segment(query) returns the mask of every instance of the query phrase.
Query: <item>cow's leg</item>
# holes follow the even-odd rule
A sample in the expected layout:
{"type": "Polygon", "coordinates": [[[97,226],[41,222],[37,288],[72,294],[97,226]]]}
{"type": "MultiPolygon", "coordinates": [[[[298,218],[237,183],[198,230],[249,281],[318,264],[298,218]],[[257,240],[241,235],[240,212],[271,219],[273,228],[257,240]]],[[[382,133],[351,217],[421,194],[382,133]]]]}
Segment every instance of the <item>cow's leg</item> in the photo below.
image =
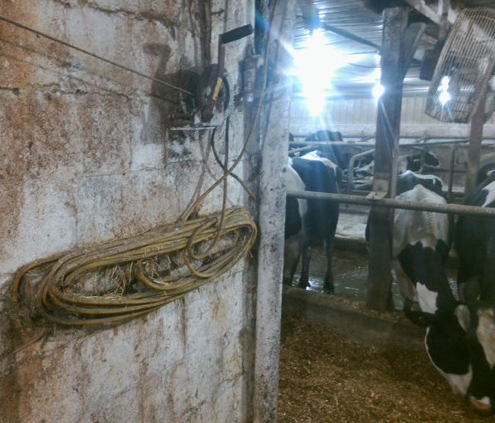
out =
{"type": "Polygon", "coordinates": [[[465,260],[460,260],[459,269],[457,275],[457,293],[460,301],[468,303],[478,302],[481,291],[481,282],[479,275],[475,274],[475,270],[474,268],[476,264],[474,258],[470,257],[471,261],[465,260]]]}
{"type": "Polygon", "coordinates": [[[288,285],[292,285],[293,278],[298,264],[301,253],[302,247],[302,241],[300,236],[293,236],[286,240],[284,252],[283,282],[283,283],[288,285]]]}
{"type": "Polygon", "coordinates": [[[327,268],[324,280],[323,290],[325,293],[332,294],[334,293],[334,282],[332,265],[333,249],[333,240],[325,242],[325,249],[327,264],[327,268]]]}
{"type": "Polygon", "coordinates": [[[404,304],[404,310],[410,310],[418,307],[418,299],[416,289],[413,283],[404,271],[398,259],[394,259],[391,264],[392,264],[392,269],[399,287],[400,292],[403,298],[404,304]]]}
{"type": "Polygon", "coordinates": [[[480,301],[480,297],[481,291],[481,287],[479,279],[477,276],[472,276],[472,277],[458,284],[457,289],[458,287],[458,294],[459,300],[468,304],[474,304],[480,301]]]}
{"type": "Polygon", "coordinates": [[[311,247],[308,243],[304,243],[302,251],[302,264],[301,273],[298,285],[298,287],[304,289],[309,286],[309,272],[311,257],[311,247]]]}

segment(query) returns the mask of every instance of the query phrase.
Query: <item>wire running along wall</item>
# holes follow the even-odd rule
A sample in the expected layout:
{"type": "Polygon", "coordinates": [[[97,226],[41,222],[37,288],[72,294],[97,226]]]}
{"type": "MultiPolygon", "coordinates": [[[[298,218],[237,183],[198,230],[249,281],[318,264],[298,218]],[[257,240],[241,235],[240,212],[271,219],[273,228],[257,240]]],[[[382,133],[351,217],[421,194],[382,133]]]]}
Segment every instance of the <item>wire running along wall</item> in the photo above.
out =
{"type": "MultiPolygon", "coordinates": [[[[249,253],[257,240],[258,228],[250,212],[242,206],[227,207],[227,180],[230,176],[240,183],[251,199],[255,199],[247,184],[233,172],[247,152],[248,146],[257,133],[262,107],[266,103],[269,66],[265,65],[260,75],[259,95],[253,105],[253,113],[240,151],[229,167],[229,117],[225,116],[225,152],[223,164],[213,144],[215,129],[211,132],[211,141],[215,157],[223,172],[221,176],[187,208],[175,222],[133,237],[112,240],[102,244],[85,248],[78,248],[61,255],[27,264],[18,269],[12,281],[12,300],[26,308],[30,317],[45,323],[51,323],[67,326],[101,326],[118,324],[148,313],[184,296],[188,292],[218,278],[249,253]],[[208,216],[198,216],[199,207],[206,197],[220,185],[223,185],[223,197],[221,210],[208,216]]],[[[273,48],[269,39],[262,61],[267,64],[273,48]]],[[[273,20],[275,4],[269,19],[273,20]]],[[[269,38],[274,34],[269,30],[269,38]]]]}
{"type": "MultiPolygon", "coordinates": [[[[249,253],[257,238],[257,227],[251,215],[245,208],[238,206],[227,208],[227,178],[232,175],[252,197],[246,185],[233,171],[240,162],[252,137],[260,109],[258,105],[255,117],[241,150],[233,165],[229,167],[228,140],[229,119],[225,116],[226,128],[226,146],[225,160],[222,164],[213,144],[216,160],[224,172],[174,223],[151,229],[145,233],[84,248],[76,248],[63,254],[27,264],[18,269],[12,281],[12,300],[27,309],[30,318],[46,323],[53,323],[66,326],[109,325],[121,323],[150,312],[184,296],[188,292],[218,278],[249,253]],[[199,206],[210,193],[223,183],[223,203],[220,211],[207,216],[198,217],[199,206]]],[[[188,94],[187,91],[128,68],[8,19],[0,15],[0,19],[26,30],[114,65],[188,94]]],[[[213,143],[215,129],[210,135],[213,143]]]]}

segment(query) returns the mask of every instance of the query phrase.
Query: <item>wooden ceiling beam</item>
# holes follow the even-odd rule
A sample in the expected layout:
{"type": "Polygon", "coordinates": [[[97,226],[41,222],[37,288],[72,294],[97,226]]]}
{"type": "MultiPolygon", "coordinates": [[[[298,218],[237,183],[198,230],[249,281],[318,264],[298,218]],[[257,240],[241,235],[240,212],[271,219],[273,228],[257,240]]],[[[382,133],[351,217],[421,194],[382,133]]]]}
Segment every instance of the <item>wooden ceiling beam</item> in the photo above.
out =
{"type": "Polygon", "coordinates": [[[445,16],[447,23],[453,24],[457,17],[457,11],[453,9],[449,0],[440,0],[436,1],[426,0],[403,0],[403,1],[433,22],[439,24],[443,21],[443,16],[445,16]]]}
{"type": "Polygon", "coordinates": [[[297,3],[301,11],[305,24],[310,32],[311,32],[319,26],[319,16],[318,9],[312,0],[297,0],[297,3]]]}
{"type": "MultiPolygon", "coordinates": [[[[380,14],[385,8],[397,7],[401,5],[406,4],[433,22],[439,25],[442,21],[444,15],[447,22],[451,24],[454,23],[457,17],[458,11],[451,6],[451,0],[364,0],[364,4],[370,9],[380,14]]],[[[302,2],[306,0],[298,0],[302,2]]]]}

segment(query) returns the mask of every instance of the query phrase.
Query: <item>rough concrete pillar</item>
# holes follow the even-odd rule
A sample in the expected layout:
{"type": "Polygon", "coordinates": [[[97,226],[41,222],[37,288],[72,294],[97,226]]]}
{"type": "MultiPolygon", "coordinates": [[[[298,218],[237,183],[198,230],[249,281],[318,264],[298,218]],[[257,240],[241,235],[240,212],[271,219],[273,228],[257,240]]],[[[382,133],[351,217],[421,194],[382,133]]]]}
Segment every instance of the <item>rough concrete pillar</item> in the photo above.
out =
{"type": "Polygon", "coordinates": [[[267,49],[268,55],[268,67],[271,71],[267,92],[272,93],[263,98],[261,103],[260,138],[261,164],[259,178],[259,220],[260,238],[258,255],[255,356],[253,410],[254,423],[275,422],[278,392],[278,372],[281,307],[284,232],[285,188],[285,170],[288,145],[289,112],[291,90],[284,73],[290,62],[290,57],[284,46],[291,43],[291,31],[295,21],[295,0],[277,2],[273,11],[273,19],[270,23],[271,9],[264,14],[269,34],[267,49]]]}
{"type": "MultiPolygon", "coordinates": [[[[395,193],[395,180],[400,128],[403,77],[404,73],[405,34],[410,9],[405,7],[396,7],[383,10],[384,22],[381,64],[381,83],[386,90],[379,101],[378,107],[373,192],[379,196],[387,195],[393,197],[395,193]]],[[[388,209],[377,207],[372,207],[370,213],[370,234],[369,245],[370,253],[366,304],[368,308],[379,311],[384,311],[389,303],[390,299],[390,289],[392,280],[390,262],[391,258],[392,242],[391,236],[393,213],[388,209]]]]}
{"type": "Polygon", "coordinates": [[[465,201],[472,194],[476,187],[480,161],[481,147],[485,117],[485,99],[483,95],[483,99],[480,101],[476,110],[472,116],[470,123],[469,145],[468,152],[468,168],[466,176],[466,183],[464,195],[465,201]]]}

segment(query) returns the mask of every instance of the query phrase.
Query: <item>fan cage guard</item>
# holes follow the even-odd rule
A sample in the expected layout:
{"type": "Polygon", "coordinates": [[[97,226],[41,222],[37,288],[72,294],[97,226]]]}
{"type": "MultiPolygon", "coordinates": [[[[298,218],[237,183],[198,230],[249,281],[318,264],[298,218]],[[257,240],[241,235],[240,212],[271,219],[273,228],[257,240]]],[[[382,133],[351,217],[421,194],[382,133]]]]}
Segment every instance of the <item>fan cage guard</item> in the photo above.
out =
{"type": "Polygon", "coordinates": [[[459,14],[450,32],[439,58],[428,93],[425,113],[438,120],[448,122],[467,123],[470,119],[481,101],[484,101],[485,122],[495,110],[495,87],[490,84],[495,63],[495,9],[485,8],[473,8],[471,9],[463,9],[459,14]],[[440,95],[445,88],[444,77],[448,77],[448,91],[451,96],[450,100],[443,105],[440,100],[440,95]]]}

